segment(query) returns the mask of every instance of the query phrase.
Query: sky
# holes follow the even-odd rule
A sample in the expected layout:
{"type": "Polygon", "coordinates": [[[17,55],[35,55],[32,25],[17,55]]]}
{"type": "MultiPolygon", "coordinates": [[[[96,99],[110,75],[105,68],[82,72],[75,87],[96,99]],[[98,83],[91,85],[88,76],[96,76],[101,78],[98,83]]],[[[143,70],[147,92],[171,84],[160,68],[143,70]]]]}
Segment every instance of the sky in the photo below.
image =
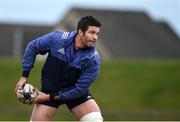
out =
{"type": "Polygon", "coordinates": [[[74,6],[79,7],[90,8],[105,9],[114,10],[141,11],[145,11],[153,20],[158,21],[164,21],[168,23],[179,37],[180,35],[180,0],[0,0],[0,22],[9,23],[30,24],[52,25],[54,25],[62,19],[70,9],[74,6]]]}

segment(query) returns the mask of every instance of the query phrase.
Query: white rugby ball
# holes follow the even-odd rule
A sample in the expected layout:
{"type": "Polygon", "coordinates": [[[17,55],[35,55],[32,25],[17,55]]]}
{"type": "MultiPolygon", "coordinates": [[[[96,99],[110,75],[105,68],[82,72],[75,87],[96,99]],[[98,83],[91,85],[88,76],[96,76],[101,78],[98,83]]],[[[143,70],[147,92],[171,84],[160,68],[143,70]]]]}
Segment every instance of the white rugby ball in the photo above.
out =
{"type": "Polygon", "coordinates": [[[16,93],[16,95],[19,101],[20,101],[25,104],[32,104],[37,96],[37,92],[35,88],[30,84],[25,84],[23,88],[24,89],[18,89],[16,93]]]}

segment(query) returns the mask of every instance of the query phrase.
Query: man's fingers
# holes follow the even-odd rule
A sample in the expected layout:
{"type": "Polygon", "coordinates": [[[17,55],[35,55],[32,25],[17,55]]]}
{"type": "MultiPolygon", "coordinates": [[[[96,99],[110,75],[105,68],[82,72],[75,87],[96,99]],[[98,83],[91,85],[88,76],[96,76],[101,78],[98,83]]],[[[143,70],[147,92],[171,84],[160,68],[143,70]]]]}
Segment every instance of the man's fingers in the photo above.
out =
{"type": "Polygon", "coordinates": [[[40,91],[36,88],[37,95],[41,94],[40,93],[40,91]]]}
{"type": "Polygon", "coordinates": [[[15,92],[16,92],[18,88],[18,83],[15,88],[15,92]]]}
{"type": "Polygon", "coordinates": [[[15,89],[15,91],[16,93],[18,89],[23,89],[23,88],[25,84],[23,84],[19,83],[19,85],[18,83],[15,89]]]}
{"type": "Polygon", "coordinates": [[[20,88],[20,84],[17,84],[15,90],[16,93],[19,88],[20,88]]]}
{"type": "Polygon", "coordinates": [[[23,88],[23,84],[19,84],[18,89],[22,89],[23,88]]]}
{"type": "Polygon", "coordinates": [[[36,104],[37,102],[37,97],[33,102],[33,104],[36,104]]]}
{"type": "Polygon", "coordinates": [[[23,89],[23,88],[27,81],[27,78],[23,77],[22,76],[16,86],[15,91],[15,92],[19,89],[23,89]]]}

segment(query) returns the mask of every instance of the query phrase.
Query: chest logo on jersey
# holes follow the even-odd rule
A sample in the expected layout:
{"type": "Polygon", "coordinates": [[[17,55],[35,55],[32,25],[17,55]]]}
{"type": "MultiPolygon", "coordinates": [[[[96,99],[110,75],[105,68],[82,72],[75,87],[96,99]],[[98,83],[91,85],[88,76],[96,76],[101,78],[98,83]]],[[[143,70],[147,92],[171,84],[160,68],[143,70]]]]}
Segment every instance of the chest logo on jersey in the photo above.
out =
{"type": "Polygon", "coordinates": [[[64,54],[65,54],[65,52],[64,48],[60,48],[58,51],[59,53],[64,54]]]}

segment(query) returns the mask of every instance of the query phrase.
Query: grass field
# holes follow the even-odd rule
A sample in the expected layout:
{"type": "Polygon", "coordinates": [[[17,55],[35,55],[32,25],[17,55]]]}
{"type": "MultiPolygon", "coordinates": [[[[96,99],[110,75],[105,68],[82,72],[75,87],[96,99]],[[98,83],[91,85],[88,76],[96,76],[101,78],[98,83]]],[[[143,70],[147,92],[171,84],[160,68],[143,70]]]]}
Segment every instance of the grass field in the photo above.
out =
{"type": "MultiPolygon", "coordinates": [[[[105,120],[180,120],[180,66],[180,60],[118,60],[120,61],[103,62],[101,66],[101,71],[99,76],[97,80],[92,84],[91,89],[92,93],[102,110],[103,115],[105,120]]],[[[14,91],[15,86],[18,81],[21,74],[21,63],[19,60],[5,59],[0,59],[0,120],[28,120],[33,106],[26,105],[22,104],[16,99],[14,91]]],[[[38,88],[40,88],[40,71],[42,66],[42,62],[36,62],[35,66],[32,71],[30,75],[29,82],[38,88]]],[[[53,120],[75,120],[74,116],[71,115],[66,107],[62,105],[58,110],[53,120]]]]}

